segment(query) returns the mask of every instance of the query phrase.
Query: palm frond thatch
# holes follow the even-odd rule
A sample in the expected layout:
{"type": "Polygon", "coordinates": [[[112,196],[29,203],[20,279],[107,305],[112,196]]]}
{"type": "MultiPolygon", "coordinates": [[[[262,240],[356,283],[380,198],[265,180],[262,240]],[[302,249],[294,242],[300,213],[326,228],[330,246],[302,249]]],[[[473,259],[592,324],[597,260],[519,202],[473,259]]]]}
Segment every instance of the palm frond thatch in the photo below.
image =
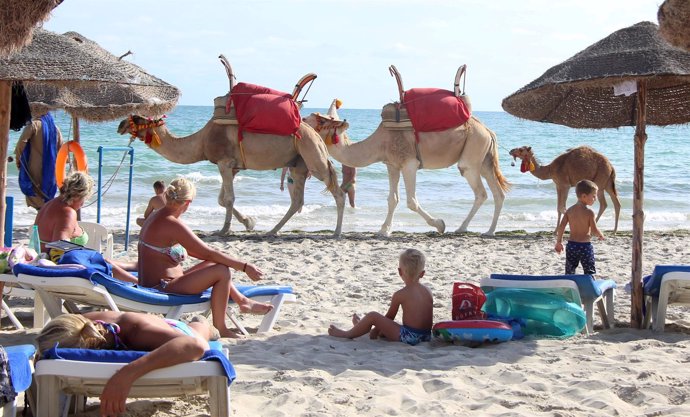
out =
{"type": "Polygon", "coordinates": [[[0,56],[5,56],[15,52],[23,47],[31,41],[33,30],[39,25],[49,18],[50,12],[63,1],[61,0],[0,0],[0,56]]]}
{"type": "Polygon", "coordinates": [[[660,28],[660,32],[663,38],[673,45],[684,49],[690,51],[690,1],[686,0],[666,0],[660,7],[657,14],[660,28]]]}

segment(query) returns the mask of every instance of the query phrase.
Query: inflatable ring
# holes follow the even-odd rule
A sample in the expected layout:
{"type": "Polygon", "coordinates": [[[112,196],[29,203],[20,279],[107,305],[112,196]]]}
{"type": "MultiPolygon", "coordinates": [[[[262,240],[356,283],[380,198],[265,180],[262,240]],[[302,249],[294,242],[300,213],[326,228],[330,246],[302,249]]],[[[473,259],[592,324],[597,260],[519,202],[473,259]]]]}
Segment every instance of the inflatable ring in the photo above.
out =
{"type": "Polygon", "coordinates": [[[453,321],[438,322],[433,326],[432,332],[435,337],[447,342],[461,342],[478,343],[490,342],[494,343],[510,341],[513,337],[513,330],[511,326],[502,322],[491,320],[457,320],[453,321]]]}
{"type": "Polygon", "coordinates": [[[87,158],[82,148],[78,142],[74,141],[66,141],[60,148],[56,156],[55,171],[55,177],[58,187],[61,187],[64,181],[66,165],[69,153],[73,153],[77,169],[77,171],[88,172],[87,158]]]}

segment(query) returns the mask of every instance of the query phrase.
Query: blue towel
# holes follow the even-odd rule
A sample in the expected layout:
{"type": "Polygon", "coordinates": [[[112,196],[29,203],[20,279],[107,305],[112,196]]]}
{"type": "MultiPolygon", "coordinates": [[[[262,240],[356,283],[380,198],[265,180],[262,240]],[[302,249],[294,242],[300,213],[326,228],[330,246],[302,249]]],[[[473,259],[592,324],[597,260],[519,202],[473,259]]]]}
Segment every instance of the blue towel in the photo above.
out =
{"type": "MultiPolygon", "coordinates": [[[[57,191],[57,186],[55,176],[55,164],[57,152],[57,142],[58,138],[57,131],[54,121],[50,113],[46,113],[41,119],[42,125],[43,152],[41,187],[41,191],[44,195],[44,201],[48,201],[54,197],[57,191]]],[[[28,170],[31,152],[31,147],[28,143],[21,156],[21,168],[19,174],[19,183],[21,191],[27,196],[36,196],[28,170]]],[[[38,179],[33,180],[38,181],[38,179]]]]}
{"type": "Polygon", "coordinates": [[[4,347],[8,357],[10,366],[10,373],[14,390],[18,393],[25,391],[30,386],[32,379],[32,370],[30,362],[34,355],[36,350],[34,345],[24,344],[25,345],[9,346],[4,347]]]}
{"type": "MultiPolygon", "coordinates": [[[[144,351],[120,350],[106,350],[90,349],[68,348],[60,348],[56,346],[43,352],[42,359],[60,359],[90,362],[123,363],[129,363],[149,353],[144,351]]],[[[236,373],[231,363],[221,350],[222,346],[221,342],[209,342],[211,349],[207,350],[200,359],[203,361],[212,360],[220,362],[228,379],[228,385],[233,382],[236,377],[236,373]]]]}

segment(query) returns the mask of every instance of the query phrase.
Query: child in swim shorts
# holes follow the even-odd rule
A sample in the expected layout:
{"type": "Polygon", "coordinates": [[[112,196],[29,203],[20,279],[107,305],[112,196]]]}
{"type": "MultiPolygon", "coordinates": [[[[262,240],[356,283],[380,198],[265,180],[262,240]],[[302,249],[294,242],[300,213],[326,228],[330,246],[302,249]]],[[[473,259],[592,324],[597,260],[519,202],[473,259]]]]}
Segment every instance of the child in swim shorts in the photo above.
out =
{"type": "Polygon", "coordinates": [[[592,205],[596,199],[598,187],[593,181],[583,180],[576,184],[577,203],[567,209],[561,222],[556,230],[556,238],[555,251],[560,254],[563,250],[562,239],[566,226],[570,224],[570,235],[566,247],[566,253],[565,274],[575,274],[578,264],[582,264],[584,274],[596,275],[594,251],[590,235],[595,234],[601,241],[605,238],[596,225],[595,214],[588,206],[592,205]]]}
{"type": "Polygon", "coordinates": [[[377,339],[380,335],[390,341],[400,341],[411,345],[430,340],[433,321],[433,297],[431,291],[424,285],[419,282],[425,271],[425,256],[421,251],[414,249],[407,249],[400,255],[398,272],[406,286],[393,294],[388,311],[385,315],[375,312],[368,313],[361,318],[355,313],[352,318],[353,327],[347,331],[331,325],[328,330],[329,335],[344,338],[355,338],[368,333],[371,339],[377,339]],[[394,320],[401,307],[403,311],[403,323],[399,324],[394,320]]]}

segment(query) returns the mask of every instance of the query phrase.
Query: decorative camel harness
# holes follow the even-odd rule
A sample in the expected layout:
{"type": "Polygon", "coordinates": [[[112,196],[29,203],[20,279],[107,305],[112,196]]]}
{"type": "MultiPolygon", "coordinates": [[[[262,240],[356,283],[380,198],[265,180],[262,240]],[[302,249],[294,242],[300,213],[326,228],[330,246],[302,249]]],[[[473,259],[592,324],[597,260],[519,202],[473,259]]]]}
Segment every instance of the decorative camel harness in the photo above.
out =
{"type": "Polygon", "coordinates": [[[154,128],[162,126],[165,124],[163,118],[157,119],[148,119],[146,123],[138,124],[134,122],[133,116],[129,116],[128,120],[129,126],[129,132],[131,136],[131,141],[138,137],[138,133],[142,130],[147,130],[145,137],[141,139],[149,146],[153,148],[160,146],[162,143],[158,134],[154,128]]]}

